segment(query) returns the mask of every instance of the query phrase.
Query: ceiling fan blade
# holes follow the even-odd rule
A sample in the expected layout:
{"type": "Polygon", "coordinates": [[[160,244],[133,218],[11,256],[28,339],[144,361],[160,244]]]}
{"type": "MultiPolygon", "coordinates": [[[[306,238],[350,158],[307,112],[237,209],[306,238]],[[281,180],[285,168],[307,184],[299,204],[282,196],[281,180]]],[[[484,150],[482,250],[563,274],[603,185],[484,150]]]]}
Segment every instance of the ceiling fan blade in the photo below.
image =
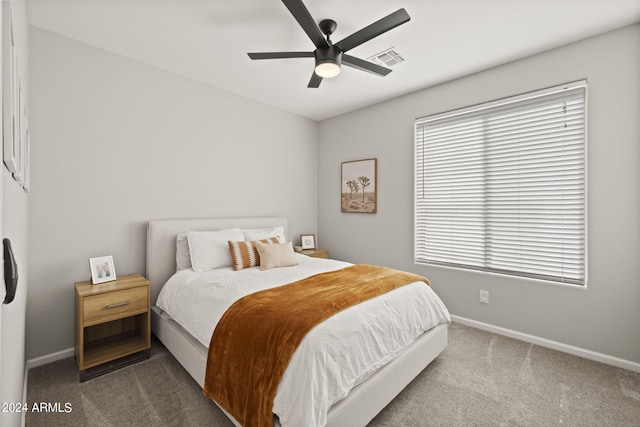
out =
{"type": "Polygon", "coordinates": [[[311,78],[307,87],[310,88],[318,88],[323,79],[323,78],[316,74],[315,71],[314,72],[311,78]]]}
{"type": "Polygon", "coordinates": [[[339,49],[345,52],[358,46],[400,25],[409,21],[410,17],[404,8],[396,11],[360,30],[335,44],[339,49]]]}
{"type": "Polygon", "coordinates": [[[282,0],[285,5],[312,41],[317,48],[329,46],[318,26],[301,0],[282,0]]]}
{"type": "Polygon", "coordinates": [[[364,71],[372,73],[378,75],[385,76],[393,71],[390,69],[362,59],[345,54],[343,54],[342,59],[342,64],[364,71]]]}
{"type": "Polygon", "coordinates": [[[272,59],[295,58],[314,57],[314,52],[265,52],[263,53],[248,53],[249,57],[254,60],[267,59],[272,59]]]}

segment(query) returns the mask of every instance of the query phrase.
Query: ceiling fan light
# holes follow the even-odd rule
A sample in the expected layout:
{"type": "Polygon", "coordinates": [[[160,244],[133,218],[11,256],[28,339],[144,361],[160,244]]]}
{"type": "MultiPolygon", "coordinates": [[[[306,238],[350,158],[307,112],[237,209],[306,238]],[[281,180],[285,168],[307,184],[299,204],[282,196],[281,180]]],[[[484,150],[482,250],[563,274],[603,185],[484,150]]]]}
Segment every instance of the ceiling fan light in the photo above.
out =
{"type": "Polygon", "coordinates": [[[336,62],[328,60],[321,62],[317,63],[315,69],[315,73],[319,76],[323,78],[331,78],[335,77],[340,73],[341,69],[340,65],[336,62]]]}
{"type": "Polygon", "coordinates": [[[323,78],[332,78],[340,74],[341,68],[342,51],[332,45],[332,46],[318,48],[314,51],[315,61],[315,74],[323,78]]]}

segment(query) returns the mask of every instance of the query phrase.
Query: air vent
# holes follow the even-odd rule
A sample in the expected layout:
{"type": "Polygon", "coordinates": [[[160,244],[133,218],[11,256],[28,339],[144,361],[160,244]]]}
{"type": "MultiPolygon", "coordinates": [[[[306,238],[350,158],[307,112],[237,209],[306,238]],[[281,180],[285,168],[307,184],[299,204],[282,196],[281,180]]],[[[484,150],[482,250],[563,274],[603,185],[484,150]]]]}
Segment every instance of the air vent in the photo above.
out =
{"type": "Polygon", "coordinates": [[[369,61],[376,63],[380,65],[388,67],[392,67],[405,60],[402,55],[400,55],[396,49],[392,47],[381,52],[368,58],[369,61]]]}

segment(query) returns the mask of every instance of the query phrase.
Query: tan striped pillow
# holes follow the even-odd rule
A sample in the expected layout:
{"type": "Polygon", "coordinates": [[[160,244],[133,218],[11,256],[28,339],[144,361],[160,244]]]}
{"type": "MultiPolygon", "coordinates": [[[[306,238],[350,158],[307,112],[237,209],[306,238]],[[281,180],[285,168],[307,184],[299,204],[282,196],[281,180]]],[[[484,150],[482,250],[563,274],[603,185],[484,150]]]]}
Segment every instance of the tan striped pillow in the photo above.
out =
{"type": "MultiPolygon", "coordinates": [[[[258,266],[260,265],[260,258],[255,246],[256,241],[228,241],[230,251],[233,263],[233,270],[240,270],[246,268],[258,266]]],[[[279,239],[276,237],[260,240],[261,243],[270,244],[279,243],[279,239]]]]}

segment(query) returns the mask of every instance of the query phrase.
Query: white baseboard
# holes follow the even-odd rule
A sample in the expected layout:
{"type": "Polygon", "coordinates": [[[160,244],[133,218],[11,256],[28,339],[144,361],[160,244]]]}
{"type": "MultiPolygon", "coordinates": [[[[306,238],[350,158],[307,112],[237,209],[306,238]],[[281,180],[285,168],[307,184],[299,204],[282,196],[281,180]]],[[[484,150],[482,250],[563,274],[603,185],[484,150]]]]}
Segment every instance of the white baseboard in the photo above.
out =
{"type": "Polygon", "coordinates": [[[36,367],[70,357],[74,356],[76,350],[72,347],[67,349],[56,352],[46,355],[27,360],[27,369],[35,368],[36,367]]]}
{"type": "Polygon", "coordinates": [[[581,348],[512,330],[477,321],[458,316],[451,315],[451,319],[456,322],[479,329],[538,345],[544,347],[563,352],[591,360],[640,373],[640,363],[635,362],[581,348]]]}

